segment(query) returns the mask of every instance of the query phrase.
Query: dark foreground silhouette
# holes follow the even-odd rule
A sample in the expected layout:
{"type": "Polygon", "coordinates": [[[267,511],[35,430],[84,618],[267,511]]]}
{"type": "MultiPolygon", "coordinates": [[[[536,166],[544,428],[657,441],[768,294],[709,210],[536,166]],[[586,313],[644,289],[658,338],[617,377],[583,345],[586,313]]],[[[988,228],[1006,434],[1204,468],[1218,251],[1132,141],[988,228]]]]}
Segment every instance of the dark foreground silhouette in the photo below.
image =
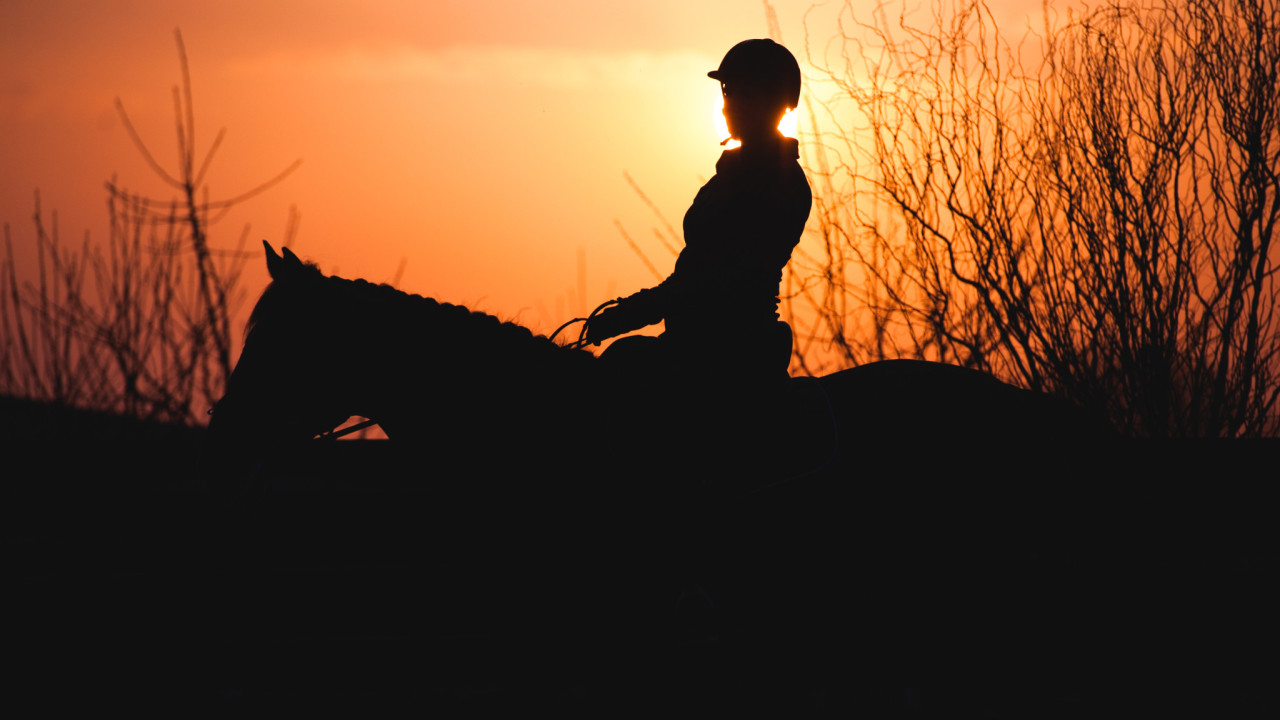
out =
{"type": "Polygon", "coordinates": [[[1270,716],[1269,616],[1275,601],[1270,489],[1248,469],[1276,455],[1275,444],[1183,445],[1080,441],[1093,430],[1062,405],[956,368],[909,363],[869,365],[817,381],[794,380],[796,398],[778,398],[767,438],[737,439],[745,423],[719,419],[712,408],[686,409],[682,429],[717,428],[705,446],[671,439],[663,423],[650,437],[622,404],[632,396],[587,353],[566,350],[494,319],[365,283],[324,277],[287,256],[277,259],[230,389],[203,438],[139,431],[89,443],[60,420],[14,422],[4,428],[21,473],[8,476],[5,490],[36,489],[6,501],[6,652],[11,694],[52,706],[209,708],[235,715],[323,710],[373,717],[395,710],[481,716],[550,711],[583,716],[1015,717],[1270,716]],[[380,419],[392,441],[345,443],[310,439],[353,413],[380,419]],[[207,496],[190,487],[197,441],[204,449],[207,496]]]}
{"type": "MultiPolygon", "coordinates": [[[[768,707],[814,713],[863,709],[885,714],[1020,714],[1023,708],[1095,716],[1122,706],[1131,712],[1171,691],[1169,643],[1150,622],[1163,612],[1154,596],[1132,594],[1135,581],[1122,567],[1135,495],[1095,496],[1092,478],[1138,478],[1153,468],[1135,467],[1101,430],[1071,406],[960,368],[913,362],[878,363],[815,380],[795,380],[785,396],[761,400],[761,415],[739,402],[732,418],[691,398],[643,399],[630,378],[611,377],[588,352],[566,349],[492,317],[360,281],[328,277],[291,256],[268,253],[272,282],[257,305],[239,366],[209,428],[210,481],[219,495],[252,506],[272,492],[334,475],[334,444],[310,439],[355,414],[376,419],[392,439],[380,455],[349,466],[360,484],[384,482],[415,492],[397,547],[407,556],[451,563],[456,578],[417,576],[416,593],[450,593],[483,627],[507,682],[583,695],[582,707],[643,708],[664,714],[768,707]]],[[[318,523],[305,537],[340,553],[352,539],[318,523]]]]}

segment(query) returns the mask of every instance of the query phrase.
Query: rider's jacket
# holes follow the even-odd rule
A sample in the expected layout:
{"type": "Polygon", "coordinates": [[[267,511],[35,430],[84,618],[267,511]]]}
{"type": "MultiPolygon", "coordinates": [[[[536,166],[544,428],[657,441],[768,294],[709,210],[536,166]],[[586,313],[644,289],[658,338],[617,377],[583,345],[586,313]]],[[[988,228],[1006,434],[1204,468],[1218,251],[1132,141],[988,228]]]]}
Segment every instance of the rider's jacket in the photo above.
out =
{"type": "Polygon", "coordinates": [[[798,141],[778,135],[775,143],[725,150],[717,162],[715,175],[699,191],[682,221],[686,246],[677,259],[673,273],[659,285],[622,300],[637,314],[642,326],[665,319],[667,338],[678,341],[700,338],[714,342],[761,331],[776,323],[782,272],[800,238],[811,209],[812,197],[808,181],[798,162],[798,141]]]}

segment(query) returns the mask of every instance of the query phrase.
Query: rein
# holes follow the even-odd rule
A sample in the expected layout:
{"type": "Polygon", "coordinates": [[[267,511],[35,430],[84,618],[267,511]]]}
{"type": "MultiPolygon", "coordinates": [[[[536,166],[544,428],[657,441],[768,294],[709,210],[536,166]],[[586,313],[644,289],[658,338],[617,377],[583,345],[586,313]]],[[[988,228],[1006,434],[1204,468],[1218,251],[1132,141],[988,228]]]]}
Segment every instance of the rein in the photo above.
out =
{"type": "MultiPolygon", "coordinates": [[[[368,428],[378,424],[375,420],[366,420],[354,425],[338,430],[333,429],[319,434],[312,439],[312,441],[333,441],[345,436],[368,428]]],[[[217,402],[205,412],[208,416],[213,416],[217,407],[217,402]]]]}
{"type": "Polygon", "coordinates": [[[373,420],[368,420],[339,430],[330,430],[315,437],[312,441],[332,441],[355,432],[374,426],[378,423],[373,420]]]}
{"type": "Polygon", "coordinates": [[[561,325],[550,337],[553,342],[558,334],[567,327],[575,323],[581,322],[582,324],[577,340],[566,344],[565,347],[573,349],[580,349],[588,344],[586,337],[589,322],[601,312],[604,308],[621,303],[619,299],[613,299],[605,302],[596,307],[586,318],[574,318],[561,325]]]}

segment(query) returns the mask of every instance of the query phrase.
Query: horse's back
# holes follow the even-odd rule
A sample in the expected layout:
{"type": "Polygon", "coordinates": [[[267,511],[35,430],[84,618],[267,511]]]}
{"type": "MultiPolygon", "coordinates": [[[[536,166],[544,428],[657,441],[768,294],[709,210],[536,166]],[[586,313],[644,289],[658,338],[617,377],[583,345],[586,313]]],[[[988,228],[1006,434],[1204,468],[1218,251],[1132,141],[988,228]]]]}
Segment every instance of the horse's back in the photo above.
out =
{"type": "Polygon", "coordinates": [[[1015,502],[1039,505],[1050,488],[1078,476],[1105,455],[1109,432],[1084,411],[1065,400],[1004,383],[985,373],[945,364],[911,360],[894,360],[866,364],[816,379],[793,379],[794,434],[802,440],[787,443],[786,451],[793,462],[760,492],[751,493],[744,502],[762,517],[793,513],[797,527],[859,527],[869,532],[891,526],[911,526],[947,518],[962,510],[971,517],[975,507],[990,510],[1015,502]]]}
{"type": "Polygon", "coordinates": [[[1096,473],[1110,438],[1106,428],[1068,401],[1009,385],[979,371],[925,361],[895,360],[867,364],[812,380],[793,380],[795,389],[808,388],[811,396],[795,407],[799,425],[818,438],[835,436],[837,450],[829,456],[825,440],[789,446],[794,469],[763,487],[732,499],[727,516],[739,536],[799,567],[806,566],[808,577],[838,583],[857,568],[887,572],[886,566],[960,554],[975,557],[1010,551],[1009,538],[1042,539],[1060,531],[1071,507],[1080,500],[1071,491],[1083,473],[1096,473]],[[814,387],[822,388],[821,401],[811,397],[814,387]]]}
{"type": "Polygon", "coordinates": [[[1003,445],[1011,449],[1028,444],[1068,444],[1100,439],[1106,435],[1106,428],[1074,404],[1059,398],[1007,384],[984,372],[941,363],[915,360],[893,360],[869,363],[820,378],[834,406],[842,433],[847,439],[861,438],[864,443],[885,446],[974,445],[989,454],[1003,445]]]}

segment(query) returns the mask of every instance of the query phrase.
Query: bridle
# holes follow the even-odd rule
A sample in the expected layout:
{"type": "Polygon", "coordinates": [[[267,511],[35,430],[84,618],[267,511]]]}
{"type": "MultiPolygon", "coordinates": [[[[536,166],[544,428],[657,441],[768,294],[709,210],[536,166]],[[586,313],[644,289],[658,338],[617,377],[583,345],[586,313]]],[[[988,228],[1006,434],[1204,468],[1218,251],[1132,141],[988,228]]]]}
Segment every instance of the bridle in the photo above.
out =
{"type": "Polygon", "coordinates": [[[373,426],[378,422],[374,420],[366,420],[362,422],[339,430],[335,429],[317,435],[312,441],[328,442],[373,426]]]}
{"type": "MultiPolygon", "coordinates": [[[[378,424],[376,420],[366,420],[354,425],[340,429],[332,428],[314,436],[311,441],[320,441],[324,442],[333,441],[345,436],[368,428],[378,424]]],[[[221,401],[219,400],[205,412],[208,416],[213,417],[221,401]]]]}

